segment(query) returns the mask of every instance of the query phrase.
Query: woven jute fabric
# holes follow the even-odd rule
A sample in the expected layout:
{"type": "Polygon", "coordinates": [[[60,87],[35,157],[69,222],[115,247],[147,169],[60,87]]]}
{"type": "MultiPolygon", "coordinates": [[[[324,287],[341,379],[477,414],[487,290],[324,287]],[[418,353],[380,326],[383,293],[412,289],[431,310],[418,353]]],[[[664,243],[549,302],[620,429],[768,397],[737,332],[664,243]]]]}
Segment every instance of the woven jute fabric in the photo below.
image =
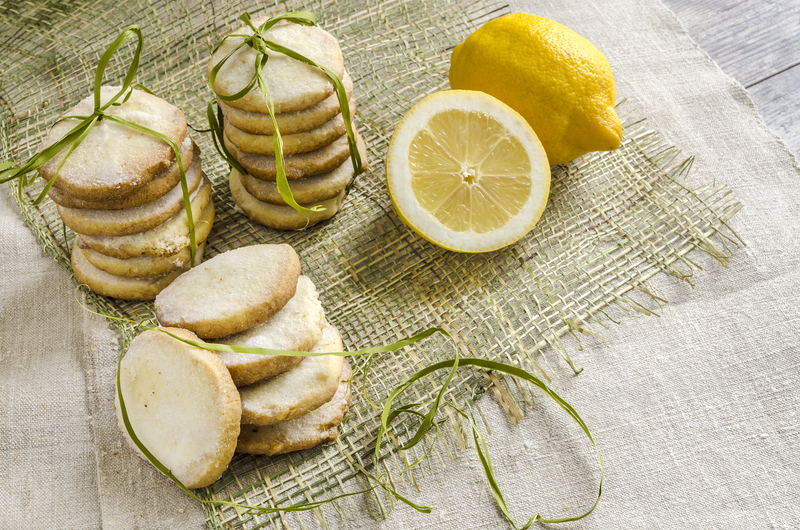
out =
{"type": "MultiPolygon", "coordinates": [[[[797,330],[796,244],[785,236],[797,228],[797,169],[783,145],[764,128],[747,97],[696,48],[661,4],[645,0],[569,6],[556,2],[517,5],[441,0],[434,2],[273,4],[166,2],[34,3],[2,8],[2,155],[19,161],[30,155],[57,114],[88,94],[97,58],[123,25],[140,23],[148,40],[137,80],[184,110],[190,123],[202,129],[208,93],[204,78],[209,45],[235,25],[239,13],[268,14],[302,7],[316,12],[321,24],[339,39],[358,102],[357,124],[369,147],[371,170],[358,178],[340,215],[305,232],[277,233],[252,224],[234,208],[226,184],[227,171],[205,135],[193,135],[204,151],[204,169],[213,181],[219,216],[205,252],[210,255],[255,242],[290,242],[298,251],[305,271],[320,289],[323,306],[350,349],[391,342],[439,324],[457,335],[462,353],[514,363],[548,379],[585,418],[605,455],[608,470],[605,497],[585,527],[616,528],[627,514],[633,528],[674,527],[675,521],[707,527],[749,528],[742,515],[760,516],[758,527],[788,525],[797,510],[796,420],[789,415],[797,402],[796,346],[765,327],[797,330]],[[518,245],[486,255],[452,255],[418,238],[395,217],[384,184],[383,155],[395,124],[417,100],[446,87],[450,49],[483,22],[514,9],[537,13],[558,20],[590,38],[609,56],[617,79],[625,131],[624,146],[616,152],[595,154],[554,170],[551,201],[539,226],[518,245]]],[[[116,356],[136,330],[87,314],[80,330],[80,290],[67,281],[69,233],[48,201],[41,208],[20,208],[40,244],[64,266],[60,270],[21,234],[26,253],[18,252],[3,231],[3,264],[22,258],[38,268],[18,267],[4,279],[4,312],[32,315],[26,292],[59,302],[44,315],[16,320],[37,323],[33,334],[20,322],[3,331],[3,347],[31,348],[21,337],[50,344],[65,383],[36,377],[36,361],[19,354],[1,373],[8,380],[2,453],[13,472],[7,518],[19,526],[60,527],[48,511],[63,509],[74,528],[227,528],[282,527],[495,528],[503,524],[470,448],[461,449],[459,425],[444,415],[430,458],[412,475],[398,477],[395,486],[419,503],[438,506],[432,518],[399,505],[383,524],[371,517],[392,509],[385,495],[349,497],[304,515],[266,516],[195,503],[123,445],[112,410],[116,356]],[[71,402],[70,415],[40,417],[25,403],[71,402]],[[48,470],[61,454],[70,456],[67,469],[96,469],[71,482],[48,470]],[[48,282],[35,280],[46,269],[48,282]]],[[[525,520],[535,508],[550,516],[579,513],[591,503],[600,476],[587,442],[543,396],[499,379],[489,393],[506,396],[503,409],[491,399],[475,400],[492,376],[463,370],[448,395],[491,428],[490,449],[514,516],[525,520]],[[508,428],[514,407],[528,413],[517,428],[508,428]]],[[[354,404],[334,445],[277,458],[237,457],[218,483],[199,492],[201,497],[269,505],[318,500],[367,487],[378,414],[364,396],[380,404],[393,387],[416,370],[455,353],[447,341],[435,339],[375,360],[364,379],[365,359],[355,359],[354,404]]],[[[151,319],[152,305],[120,303],[86,293],[87,304],[101,313],[151,319]]],[[[420,450],[391,455],[379,465],[393,474],[423,454],[420,450]]],[[[440,381],[434,378],[416,388],[407,401],[429,400],[440,381]]],[[[112,62],[107,78],[115,80],[128,64],[123,53],[112,62]]],[[[24,232],[8,198],[3,221],[24,232]]],[[[392,434],[402,441],[415,426],[404,424],[392,434]]]]}

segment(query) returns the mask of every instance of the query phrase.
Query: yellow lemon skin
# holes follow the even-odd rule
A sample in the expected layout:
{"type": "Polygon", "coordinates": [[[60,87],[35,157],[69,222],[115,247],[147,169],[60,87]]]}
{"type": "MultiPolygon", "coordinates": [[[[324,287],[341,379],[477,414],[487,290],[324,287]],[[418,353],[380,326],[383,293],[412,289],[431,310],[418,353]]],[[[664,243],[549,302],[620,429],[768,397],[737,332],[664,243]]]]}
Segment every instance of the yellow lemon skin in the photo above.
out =
{"type": "Polygon", "coordinates": [[[455,48],[452,54],[449,78],[452,89],[477,90],[490,94],[510,106],[525,118],[537,134],[552,166],[565,163],[589,152],[613,150],[620,146],[623,128],[614,108],[616,93],[611,67],[606,57],[589,41],[563,25],[542,17],[519,13],[504,16],[486,23],[455,48]]]}

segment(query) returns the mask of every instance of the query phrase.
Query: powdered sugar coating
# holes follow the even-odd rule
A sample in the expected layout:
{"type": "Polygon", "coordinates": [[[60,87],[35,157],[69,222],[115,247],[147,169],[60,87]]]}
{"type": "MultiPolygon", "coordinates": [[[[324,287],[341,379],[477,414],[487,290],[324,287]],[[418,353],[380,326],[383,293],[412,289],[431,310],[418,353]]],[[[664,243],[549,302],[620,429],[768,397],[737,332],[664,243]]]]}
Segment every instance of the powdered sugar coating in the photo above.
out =
{"type": "MultiPolygon", "coordinates": [[[[174,157],[174,152],[165,141],[125,125],[102,118],[92,129],[82,142],[71,154],[59,172],[55,185],[63,192],[85,199],[121,198],[152,179],[157,174],[170,165],[174,157]]],[[[132,90],[131,96],[124,104],[106,109],[106,114],[118,117],[161,133],[180,146],[187,135],[187,126],[184,114],[180,110],[159,98],[138,90],[132,90]]],[[[75,119],[65,119],[58,122],[51,128],[40,149],[53,145],[80,123],[75,119]]],[[[94,111],[93,96],[89,96],[66,112],[64,116],[86,116],[94,111]]],[[[66,153],[66,148],[40,168],[39,173],[48,180],[54,175],[66,153]]],[[[109,86],[101,88],[101,102],[105,103],[119,91],[120,87],[109,86]]]]}
{"type": "MultiPolygon", "coordinates": [[[[275,112],[294,112],[314,105],[328,97],[335,91],[333,85],[322,71],[278,52],[270,52],[268,61],[264,69],[267,84],[275,106],[275,112]]],[[[287,22],[280,22],[266,32],[265,37],[296,52],[333,71],[340,79],[344,72],[343,58],[337,41],[332,35],[316,26],[303,26],[287,22]]],[[[245,45],[229,57],[218,73],[215,82],[215,92],[227,96],[234,95],[246,87],[255,73],[254,63],[257,53],[249,46],[245,45]]],[[[241,98],[226,103],[230,106],[251,112],[269,113],[262,93],[257,84],[251,91],[241,98]]],[[[208,72],[245,40],[241,37],[228,37],[213,54],[208,65],[208,72]]],[[[233,34],[252,35],[253,31],[248,26],[233,30],[233,34]]],[[[265,22],[265,17],[252,20],[256,27],[265,22]]]]}
{"type": "Polygon", "coordinates": [[[203,338],[215,338],[243,331],[265,321],[283,308],[295,293],[300,269],[299,258],[290,245],[253,245],[235,249],[218,255],[185,274],[160,294],[155,303],[156,316],[161,324],[190,329],[203,338]]]}
{"type": "MultiPolygon", "coordinates": [[[[217,340],[219,343],[282,350],[297,351],[309,351],[320,339],[324,322],[324,313],[315,288],[310,279],[304,276],[299,276],[295,294],[282,309],[264,323],[240,333],[217,340]]],[[[302,357],[268,356],[226,352],[220,352],[220,357],[224,362],[237,386],[248,385],[286,371],[297,363],[302,357]]]]}
{"type": "MultiPolygon", "coordinates": [[[[338,386],[343,364],[343,357],[331,355],[309,356],[292,369],[273,378],[240,389],[240,396],[242,400],[242,423],[256,425],[269,425],[302,416],[319,407],[332,398],[338,386]]],[[[326,322],[320,338],[311,351],[317,353],[340,352],[344,348],[337,329],[326,322]]]]}
{"type": "MultiPolygon", "coordinates": [[[[182,250],[189,245],[190,239],[188,222],[185,210],[181,208],[175,215],[160,225],[144,232],[121,236],[92,236],[86,235],[82,238],[87,245],[97,251],[110,256],[124,259],[132,257],[148,255],[164,256],[171,255],[182,250]]],[[[197,240],[204,240],[207,236],[213,222],[214,214],[210,182],[203,174],[203,181],[194,194],[191,204],[197,240]]]]}
{"type": "MultiPolygon", "coordinates": [[[[240,402],[238,393],[225,368],[214,353],[187,345],[159,331],[148,330],[134,339],[120,364],[120,384],[130,422],[136,435],[149,451],[189,488],[199,488],[213,483],[222,473],[232,458],[240,426],[240,402]]],[[[129,437],[122,421],[120,405],[117,398],[116,407],[119,425],[123,435],[136,452],[143,456],[129,437]]],[[[199,340],[195,335],[185,330],[171,328],[167,331],[190,340],[199,340]]]]}
{"type": "MultiPolygon", "coordinates": [[[[70,208],[61,206],[57,206],[60,215],[65,224],[77,233],[88,235],[103,235],[116,236],[127,235],[146,231],[159,225],[177,213],[184,206],[182,185],[179,183],[167,193],[154,201],[135,207],[118,210],[97,210],[70,208]]],[[[186,183],[191,198],[195,197],[195,193],[201,182],[201,168],[200,157],[194,157],[193,162],[186,172],[186,183]]]]}

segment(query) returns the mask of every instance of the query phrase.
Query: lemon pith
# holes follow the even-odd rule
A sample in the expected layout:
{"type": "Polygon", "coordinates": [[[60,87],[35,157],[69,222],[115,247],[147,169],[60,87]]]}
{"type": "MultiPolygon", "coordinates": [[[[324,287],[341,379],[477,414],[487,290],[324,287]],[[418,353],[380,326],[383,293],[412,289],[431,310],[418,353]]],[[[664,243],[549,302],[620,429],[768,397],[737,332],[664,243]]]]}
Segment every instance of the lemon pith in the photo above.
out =
{"type": "Polygon", "coordinates": [[[567,27],[545,18],[519,13],[504,16],[488,22],[455,48],[452,54],[449,76],[451,88],[482,91],[496,97],[519,112],[536,132],[546,151],[551,165],[562,164],[591,151],[614,150],[621,144],[622,128],[614,107],[616,96],[614,81],[609,61],[593,44],[567,27]]]}
{"type": "Polygon", "coordinates": [[[536,224],[546,204],[550,180],[549,166],[544,150],[533,132],[521,116],[494,98],[478,92],[464,91],[448,91],[431,95],[415,106],[399,124],[392,138],[387,158],[387,180],[390,196],[400,218],[411,228],[427,240],[451,250],[466,252],[484,252],[501,248],[521,238],[536,224]]]}

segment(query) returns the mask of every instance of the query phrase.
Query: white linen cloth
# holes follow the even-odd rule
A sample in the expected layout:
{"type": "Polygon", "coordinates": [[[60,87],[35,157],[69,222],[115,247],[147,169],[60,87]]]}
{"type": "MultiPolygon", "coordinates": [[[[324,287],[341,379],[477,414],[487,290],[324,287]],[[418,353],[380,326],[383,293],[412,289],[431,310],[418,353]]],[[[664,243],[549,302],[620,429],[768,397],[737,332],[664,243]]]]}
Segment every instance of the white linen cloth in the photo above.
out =
{"type": "MultiPolygon", "coordinates": [[[[729,269],[697,251],[690,256],[704,267],[693,276],[694,287],[662,274],[652,281],[668,302],[658,317],[628,319],[601,332],[608,342],[590,338],[573,357],[586,370],[576,377],[564,366],[554,387],[585,419],[603,455],[607,471],[603,497],[593,515],[563,528],[609,529],[628,528],[797,528],[800,512],[800,169],[784,142],[766,127],[742,86],[725,75],[689,37],[672,14],[656,0],[594,0],[585,2],[514,0],[510,10],[530,12],[559,21],[592,41],[611,60],[619,98],[627,98],[668,141],[694,157],[692,184],[726,183],[745,206],[731,224],[748,245],[734,252],[729,269]]],[[[203,509],[123,446],[110,405],[117,346],[104,321],[79,308],[67,273],[39,249],[5,188],[0,194],[0,318],[0,458],[4,487],[0,489],[0,525],[10,528],[203,528],[203,509]],[[93,364],[86,348],[103,352],[103,363],[93,364]]],[[[515,520],[521,525],[537,510],[547,517],[578,515],[593,503],[599,479],[597,461],[588,442],[562,411],[540,394],[519,426],[513,427],[489,394],[480,400],[493,431],[488,440],[497,477],[515,520]]],[[[363,512],[342,522],[332,509],[325,512],[329,528],[433,529],[508,528],[493,500],[472,448],[458,459],[420,479],[422,492],[404,488],[416,502],[435,506],[432,515],[419,514],[401,504],[383,521],[370,518],[361,499],[345,503],[363,512]]],[[[293,515],[285,518],[292,527],[300,527],[293,515]]],[[[318,525],[308,517],[306,528],[318,525]]]]}

